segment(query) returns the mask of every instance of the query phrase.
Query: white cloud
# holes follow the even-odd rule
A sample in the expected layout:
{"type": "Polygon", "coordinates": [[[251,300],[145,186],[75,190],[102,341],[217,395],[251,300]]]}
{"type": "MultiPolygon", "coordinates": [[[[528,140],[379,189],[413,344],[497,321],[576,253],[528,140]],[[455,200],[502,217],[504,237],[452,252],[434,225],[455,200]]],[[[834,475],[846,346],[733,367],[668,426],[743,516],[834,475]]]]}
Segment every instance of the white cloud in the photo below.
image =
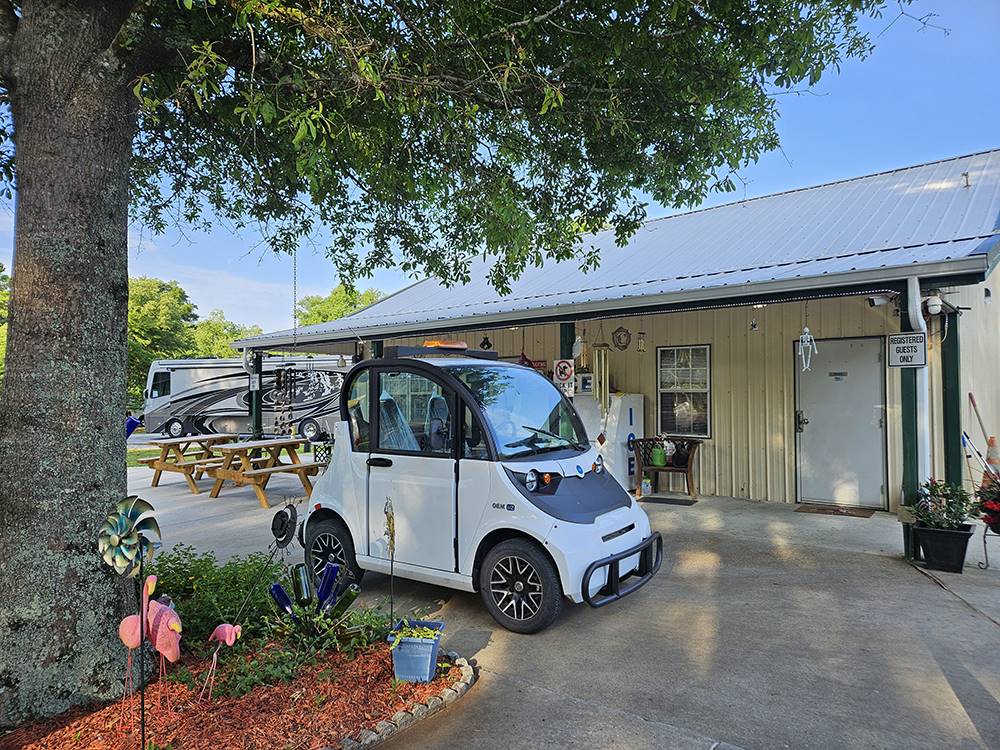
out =
{"type": "MultiPolygon", "coordinates": [[[[176,281],[184,288],[192,302],[198,306],[198,312],[202,317],[215,309],[222,309],[228,319],[244,324],[258,324],[266,331],[292,327],[293,292],[291,280],[265,280],[224,269],[172,263],[155,250],[147,252],[130,253],[130,276],[146,275],[176,281]]],[[[299,283],[299,298],[308,294],[325,294],[330,290],[299,283]]]]}
{"type": "MultiPolygon", "coordinates": [[[[243,324],[257,324],[267,331],[290,328],[292,324],[293,290],[291,257],[257,249],[249,251],[243,248],[254,247],[254,238],[243,238],[226,232],[188,237],[172,233],[158,236],[136,224],[128,229],[129,276],[147,276],[176,281],[185,289],[202,317],[215,309],[222,309],[227,318],[243,324]]],[[[321,253],[300,252],[298,258],[298,296],[325,295],[338,283],[333,266],[321,253]]],[[[0,204],[0,261],[10,270],[13,251],[13,211],[0,204]]],[[[388,293],[413,282],[397,270],[379,272],[373,280],[363,279],[358,282],[362,288],[373,285],[388,293]]]]}

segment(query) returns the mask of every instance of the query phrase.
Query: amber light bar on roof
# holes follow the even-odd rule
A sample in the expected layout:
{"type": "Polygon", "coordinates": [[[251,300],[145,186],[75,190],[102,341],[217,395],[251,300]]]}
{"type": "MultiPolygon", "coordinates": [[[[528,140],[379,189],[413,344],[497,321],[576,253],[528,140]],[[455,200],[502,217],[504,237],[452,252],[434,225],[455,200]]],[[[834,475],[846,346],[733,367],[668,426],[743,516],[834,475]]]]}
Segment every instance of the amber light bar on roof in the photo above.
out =
{"type": "Polygon", "coordinates": [[[468,346],[466,342],[457,340],[453,341],[441,340],[425,340],[422,345],[426,348],[446,349],[461,350],[467,350],[468,346]]]}

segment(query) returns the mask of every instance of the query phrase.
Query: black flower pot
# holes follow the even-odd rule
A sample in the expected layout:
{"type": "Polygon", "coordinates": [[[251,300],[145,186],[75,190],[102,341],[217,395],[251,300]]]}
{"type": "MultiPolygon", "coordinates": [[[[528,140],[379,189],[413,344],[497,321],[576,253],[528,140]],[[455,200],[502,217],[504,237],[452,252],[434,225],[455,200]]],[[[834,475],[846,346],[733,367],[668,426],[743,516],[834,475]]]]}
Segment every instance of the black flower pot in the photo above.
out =
{"type": "Polygon", "coordinates": [[[962,573],[968,544],[973,532],[971,524],[963,524],[955,529],[946,529],[930,527],[918,522],[914,528],[928,568],[947,572],[962,573]]]}

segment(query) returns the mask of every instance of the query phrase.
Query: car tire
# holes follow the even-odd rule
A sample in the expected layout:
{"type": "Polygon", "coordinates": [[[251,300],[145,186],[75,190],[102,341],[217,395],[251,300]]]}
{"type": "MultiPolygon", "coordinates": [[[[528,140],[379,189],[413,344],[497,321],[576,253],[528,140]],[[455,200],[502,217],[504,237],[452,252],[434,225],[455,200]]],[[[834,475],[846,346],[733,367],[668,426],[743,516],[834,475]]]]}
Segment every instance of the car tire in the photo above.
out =
{"type": "Polygon", "coordinates": [[[321,431],[320,424],[314,419],[308,418],[301,421],[298,428],[299,436],[303,439],[311,442],[321,431]]]}
{"type": "Polygon", "coordinates": [[[351,583],[359,584],[365,572],[358,566],[352,536],[344,523],[336,518],[327,518],[306,524],[305,545],[305,562],[315,582],[326,563],[332,561],[341,565],[341,580],[336,590],[339,596],[351,583]]]}
{"type": "Polygon", "coordinates": [[[177,419],[171,419],[164,425],[163,432],[171,438],[178,438],[184,436],[186,433],[183,423],[177,419]]]}
{"type": "Polygon", "coordinates": [[[487,553],[480,568],[479,579],[480,594],[489,612],[500,625],[513,632],[528,634],[539,632],[556,620],[562,611],[564,596],[557,568],[551,559],[537,543],[526,539],[511,539],[498,544],[487,553]]]}

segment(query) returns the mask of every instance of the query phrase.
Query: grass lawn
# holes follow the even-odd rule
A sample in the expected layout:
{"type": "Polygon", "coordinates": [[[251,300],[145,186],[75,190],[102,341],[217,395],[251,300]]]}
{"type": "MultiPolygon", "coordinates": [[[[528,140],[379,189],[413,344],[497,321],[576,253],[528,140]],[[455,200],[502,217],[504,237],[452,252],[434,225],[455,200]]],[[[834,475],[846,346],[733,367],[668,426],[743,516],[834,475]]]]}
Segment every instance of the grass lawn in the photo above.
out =
{"type": "Polygon", "coordinates": [[[135,467],[143,465],[139,463],[139,459],[152,458],[158,456],[160,452],[160,448],[151,448],[140,446],[129,447],[127,451],[127,467],[135,467]]]}

